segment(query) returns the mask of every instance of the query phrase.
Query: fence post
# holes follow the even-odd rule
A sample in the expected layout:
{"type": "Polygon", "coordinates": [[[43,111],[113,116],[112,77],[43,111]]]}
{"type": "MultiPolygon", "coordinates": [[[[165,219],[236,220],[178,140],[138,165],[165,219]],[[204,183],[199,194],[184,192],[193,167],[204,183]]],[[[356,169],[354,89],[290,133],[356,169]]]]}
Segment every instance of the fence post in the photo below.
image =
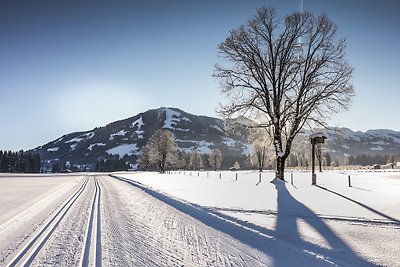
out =
{"type": "Polygon", "coordinates": [[[259,183],[261,183],[261,173],[259,173],[259,183]]]}
{"type": "Polygon", "coordinates": [[[221,173],[219,173],[219,179],[221,179],[221,173]]]}
{"type": "Polygon", "coordinates": [[[293,173],[291,173],[291,184],[294,185],[293,182],[293,173]]]}
{"type": "Polygon", "coordinates": [[[351,178],[349,174],[348,177],[348,186],[351,187],[352,187],[351,184],[351,178]]]}
{"type": "Polygon", "coordinates": [[[234,180],[238,180],[238,174],[236,172],[236,179],[234,180]]]}

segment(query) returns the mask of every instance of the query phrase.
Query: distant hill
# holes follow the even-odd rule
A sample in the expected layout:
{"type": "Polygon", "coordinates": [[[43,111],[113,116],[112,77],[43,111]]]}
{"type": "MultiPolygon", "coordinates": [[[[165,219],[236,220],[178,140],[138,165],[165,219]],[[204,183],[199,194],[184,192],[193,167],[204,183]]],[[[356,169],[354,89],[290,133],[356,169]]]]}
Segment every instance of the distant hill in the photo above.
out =
{"type": "MultiPolygon", "coordinates": [[[[163,107],[146,111],[129,118],[111,123],[103,127],[99,127],[90,131],[70,133],[32,150],[39,153],[42,159],[49,163],[58,160],[69,162],[75,165],[91,165],[100,159],[119,158],[128,162],[134,167],[136,163],[138,153],[140,149],[154,133],[158,128],[167,129],[173,133],[180,150],[189,153],[195,149],[201,153],[208,155],[213,148],[220,149],[225,158],[240,156],[244,157],[250,154],[251,146],[248,141],[248,134],[244,126],[237,131],[227,131],[226,122],[218,118],[194,115],[176,108],[167,108],[163,107]]],[[[344,156],[362,154],[381,154],[400,153],[400,133],[392,130],[370,130],[365,133],[344,128],[332,128],[327,131],[328,138],[324,151],[336,156],[344,156]]],[[[308,132],[299,137],[295,149],[300,152],[304,152],[309,147],[308,132]]],[[[245,118],[238,118],[239,123],[245,118]]]]}
{"type": "Polygon", "coordinates": [[[146,111],[130,118],[114,122],[102,127],[96,128],[90,131],[70,133],[63,136],[42,146],[36,148],[32,151],[39,153],[42,159],[48,162],[59,160],[68,162],[78,165],[94,164],[98,159],[121,158],[134,165],[136,164],[137,155],[141,147],[144,146],[157,129],[167,129],[173,133],[180,150],[189,153],[194,149],[201,153],[208,154],[215,148],[220,149],[224,156],[235,155],[241,154],[246,157],[250,152],[250,147],[247,143],[247,134],[239,135],[225,130],[225,122],[221,119],[190,114],[176,108],[160,108],[146,111]]]}

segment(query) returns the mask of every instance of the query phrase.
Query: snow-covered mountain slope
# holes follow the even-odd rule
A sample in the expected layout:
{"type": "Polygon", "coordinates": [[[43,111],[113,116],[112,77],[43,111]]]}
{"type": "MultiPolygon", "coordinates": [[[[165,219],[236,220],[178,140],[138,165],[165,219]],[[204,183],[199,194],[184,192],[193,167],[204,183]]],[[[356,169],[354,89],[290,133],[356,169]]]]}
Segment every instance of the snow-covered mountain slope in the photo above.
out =
{"type": "Polygon", "coordinates": [[[246,134],[239,135],[225,130],[225,124],[223,120],[215,118],[190,114],[176,108],[164,108],[149,110],[127,119],[111,123],[106,126],[97,128],[86,132],[77,132],[65,135],[53,141],[34,149],[34,152],[38,152],[43,160],[50,161],[57,160],[68,161],[74,164],[94,164],[98,159],[117,158],[123,159],[134,165],[136,163],[137,155],[141,147],[146,144],[148,140],[154,133],[158,129],[165,129],[172,132],[180,150],[189,153],[195,149],[201,153],[205,154],[209,154],[213,148],[218,148],[225,156],[234,155],[248,155],[250,151],[246,134]]]}
{"type": "MultiPolygon", "coordinates": [[[[90,131],[70,133],[33,150],[39,153],[41,158],[49,162],[56,160],[66,161],[76,165],[94,164],[98,159],[121,158],[135,166],[138,152],[147,142],[157,129],[167,129],[173,133],[180,150],[189,153],[194,150],[204,154],[209,154],[212,149],[219,148],[226,159],[236,157],[244,157],[250,154],[251,147],[249,143],[247,130],[242,127],[233,131],[227,130],[226,125],[232,121],[226,122],[217,118],[194,115],[176,108],[163,108],[153,109],[129,118],[111,123],[103,127],[96,128],[90,131]]],[[[392,130],[370,130],[364,133],[359,131],[355,132],[346,128],[331,128],[326,133],[328,137],[325,146],[324,151],[337,156],[364,154],[388,154],[393,153],[398,154],[400,150],[400,133],[392,130]]],[[[294,151],[303,152],[310,147],[308,136],[311,132],[307,132],[298,138],[294,151]]],[[[246,118],[237,118],[237,123],[243,122],[246,118]]]]}
{"type": "Polygon", "coordinates": [[[332,128],[327,133],[328,137],[327,146],[327,151],[335,154],[342,155],[372,154],[389,154],[391,153],[398,154],[400,150],[400,133],[392,130],[384,129],[369,130],[365,132],[356,131],[356,132],[346,128],[332,128]]]}

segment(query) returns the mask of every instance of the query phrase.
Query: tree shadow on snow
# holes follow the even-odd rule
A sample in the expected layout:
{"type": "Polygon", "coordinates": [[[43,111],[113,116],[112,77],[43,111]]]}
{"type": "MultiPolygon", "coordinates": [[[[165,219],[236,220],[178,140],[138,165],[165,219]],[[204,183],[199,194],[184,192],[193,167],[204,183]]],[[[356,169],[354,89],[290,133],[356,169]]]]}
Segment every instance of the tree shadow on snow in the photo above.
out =
{"type": "Polygon", "coordinates": [[[228,235],[244,244],[256,249],[271,258],[273,266],[279,267],[298,266],[376,266],[360,257],[345,243],[311,210],[291,196],[284,183],[279,181],[275,184],[278,195],[278,206],[276,230],[272,230],[247,222],[241,220],[194,204],[180,201],[148,188],[143,184],[121,177],[110,175],[111,176],[141,189],[145,192],[159,200],[192,217],[208,226],[228,235]],[[312,243],[302,240],[297,229],[297,219],[303,219],[322,235],[329,244],[332,249],[323,248],[312,243]]]}
{"type": "Polygon", "coordinates": [[[317,185],[316,187],[317,187],[324,190],[328,192],[336,195],[341,197],[362,207],[380,216],[392,221],[396,224],[400,224],[400,220],[399,220],[381,212],[377,210],[351,198],[339,193],[321,186],[317,185]]]}
{"type": "Polygon", "coordinates": [[[331,261],[340,266],[377,266],[362,258],[333,231],[317,214],[292,196],[286,187],[286,183],[275,179],[273,182],[277,191],[277,200],[278,204],[277,219],[275,234],[276,238],[286,240],[298,247],[300,247],[305,251],[313,255],[317,256],[327,257],[326,260],[331,261]],[[297,223],[300,219],[304,221],[323,237],[323,238],[329,245],[330,248],[325,248],[306,241],[301,238],[298,228],[297,223]]]}

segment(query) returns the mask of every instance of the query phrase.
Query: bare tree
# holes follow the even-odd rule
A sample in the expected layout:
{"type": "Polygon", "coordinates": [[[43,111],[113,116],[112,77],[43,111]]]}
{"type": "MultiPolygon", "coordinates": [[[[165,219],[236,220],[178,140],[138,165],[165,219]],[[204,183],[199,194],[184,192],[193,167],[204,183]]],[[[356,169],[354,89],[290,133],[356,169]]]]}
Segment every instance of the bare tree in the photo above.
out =
{"type": "Polygon", "coordinates": [[[198,170],[202,168],[203,167],[203,163],[202,156],[195,150],[191,153],[190,160],[190,165],[193,170],[198,170]]]}
{"type": "Polygon", "coordinates": [[[222,155],[220,150],[218,149],[213,149],[210,154],[208,159],[210,166],[212,166],[214,170],[215,171],[221,167],[222,161],[222,155]]]}
{"type": "Polygon", "coordinates": [[[275,149],[277,170],[276,177],[284,181],[284,173],[285,161],[290,153],[293,140],[304,126],[313,127],[326,127],[326,120],[330,114],[347,109],[354,94],[353,88],[350,81],[353,69],[347,62],[345,58],[345,40],[336,38],[337,28],[326,15],[316,17],[309,13],[294,13],[281,19],[272,8],[260,8],[253,19],[249,20],[247,24],[231,31],[226,40],[219,45],[219,51],[222,62],[216,65],[214,74],[220,81],[222,92],[231,100],[228,104],[220,106],[220,114],[224,116],[233,117],[237,115],[244,115],[257,121],[257,126],[271,129],[275,149]]]}
{"type": "Polygon", "coordinates": [[[396,154],[390,153],[392,154],[389,154],[388,158],[387,163],[390,163],[391,165],[392,170],[395,166],[397,162],[398,158],[396,154]]]}
{"type": "Polygon", "coordinates": [[[150,139],[147,146],[149,147],[150,153],[150,162],[155,165],[156,165],[159,172],[164,173],[167,166],[171,166],[177,162],[177,149],[178,147],[174,140],[173,134],[166,130],[157,130],[150,139]]]}
{"type": "Polygon", "coordinates": [[[264,169],[264,167],[267,162],[268,158],[268,154],[270,154],[270,148],[272,144],[271,140],[267,132],[263,129],[259,129],[255,128],[257,129],[252,129],[250,136],[251,136],[252,142],[252,148],[250,157],[250,161],[252,165],[257,166],[260,172],[264,169]]]}
{"type": "Polygon", "coordinates": [[[237,171],[238,170],[240,170],[240,165],[238,161],[236,161],[233,166],[233,169],[237,171]]]}
{"type": "Polygon", "coordinates": [[[267,148],[266,143],[260,140],[257,140],[253,142],[252,147],[251,158],[250,158],[252,165],[258,166],[259,172],[262,172],[267,161],[267,148]]]}
{"type": "Polygon", "coordinates": [[[139,152],[138,159],[139,167],[140,169],[145,171],[149,170],[150,166],[151,166],[150,155],[150,149],[148,145],[144,145],[139,152]]]}

